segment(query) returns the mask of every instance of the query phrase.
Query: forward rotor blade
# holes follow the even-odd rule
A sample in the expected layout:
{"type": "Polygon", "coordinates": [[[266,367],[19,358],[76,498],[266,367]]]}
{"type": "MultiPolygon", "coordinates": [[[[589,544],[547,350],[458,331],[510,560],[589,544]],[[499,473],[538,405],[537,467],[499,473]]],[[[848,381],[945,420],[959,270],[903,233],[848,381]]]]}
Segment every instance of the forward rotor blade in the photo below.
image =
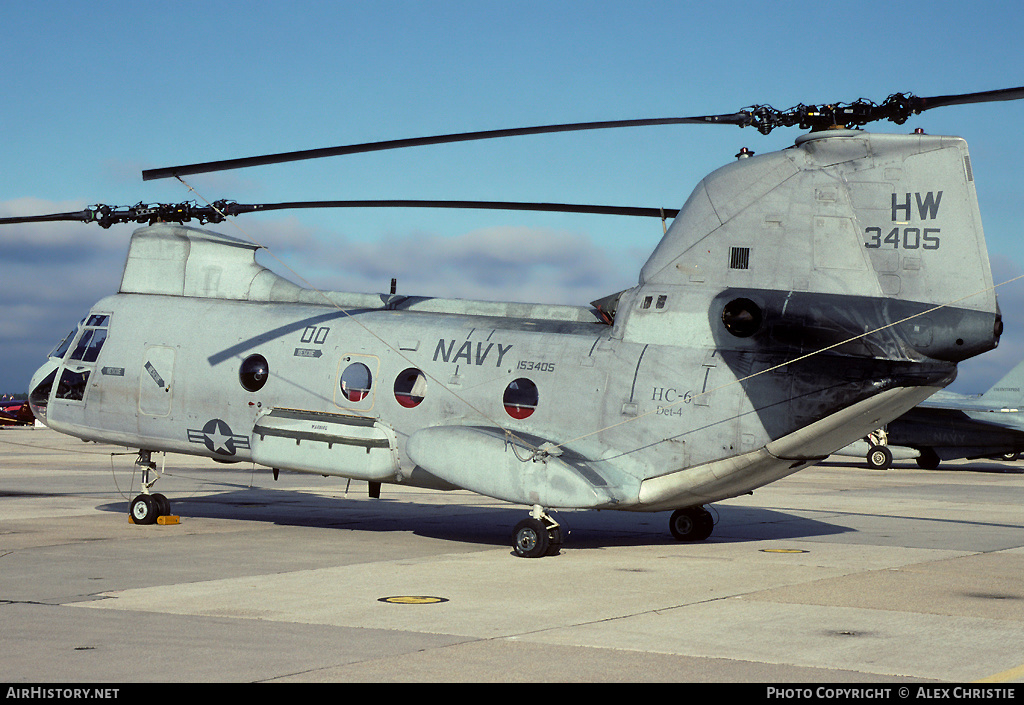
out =
{"type": "Polygon", "coordinates": [[[57,221],[95,222],[105,229],[114,224],[134,222],[139,224],[162,222],[186,223],[195,220],[201,224],[222,222],[226,217],[255,212],[290,209],[343,208],[429,208],[559,212],[589,214],[673,218],[679,213],[677,209],[575,204],[486,201],[422,200],[345,200],[288,202],[264,204],[240,204],[233,201],[221,200],[202,207],[192,202],[172,204],[138,204],[132,207],[113,207],[100,204],[78,212],[0,218],[0,225],[10,224],[57,221]]]}
{"type": "Polygon", "coordinates": [[[42,215],[12,217],[0,218],[0,225],[39,222],[72,221],[89,222],[94,219],[94,215],[93,211],[87,209],[76,212],[70,212],[42,215]]]}
{"type": "Polygon", "coordinates": [[[342,155],[464,141],[482,140],[534,134],[676,124],[729,124],[742,126],[750,123],[750,114],[743,111],[734,114],[701,116],[591,122],[515,128],[461,133],[304,150],[146,170],[142,172],[143,181],[194,174],[342,155]]]}

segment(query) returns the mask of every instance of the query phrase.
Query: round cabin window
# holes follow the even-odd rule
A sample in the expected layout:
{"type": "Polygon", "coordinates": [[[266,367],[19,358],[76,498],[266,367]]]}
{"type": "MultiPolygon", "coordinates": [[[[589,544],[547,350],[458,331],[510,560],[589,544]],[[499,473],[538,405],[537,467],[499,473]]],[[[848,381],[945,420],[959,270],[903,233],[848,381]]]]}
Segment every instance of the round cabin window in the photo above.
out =
{"type": "Polygon", "coordinates": [[[398,375],[394,384],[394,391],[395,397],[399,404],[406,408],[413,408],[419,405],[424,399],[426,388],[426,378],[422,371],[415,368],[408,368],[398,375]]]}
{"type": "Polygon", "coordinates": [[[506,388],[503,397],[504,410],[512,417],[516,419],[524,419],[533,414],[538,404],[539,396],[537,387],[531,380],[524,378],[519,378],[510,383],[506,388]]]}
{"type": "Polygon", "coordinates": [[[245,358],[240,367],[239,372],[239,380],[242,387],[250,392],[256,392],[263,388],[269,377],[269,364],[264,356],[256,354],[245,358]]]}
{"type": "Polygon", "coordinates": [[[341,392],[348,401],[355,402],[360,402],[368,396],[372,385],[372,378],[369,368],[361,363],[352,363],[343,372],[340,382],[341,392]]]}

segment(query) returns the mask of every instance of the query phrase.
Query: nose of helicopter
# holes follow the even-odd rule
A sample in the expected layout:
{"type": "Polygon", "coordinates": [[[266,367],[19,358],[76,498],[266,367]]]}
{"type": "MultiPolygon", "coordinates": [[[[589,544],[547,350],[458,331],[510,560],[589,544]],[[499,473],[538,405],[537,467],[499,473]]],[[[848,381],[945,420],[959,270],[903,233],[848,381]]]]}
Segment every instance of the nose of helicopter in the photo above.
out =
{"type": "Polygon", "coordinates": [[[29,398],[30,408],[37,419],[44,423],[46,422],[47,402],[60,365],[60,361],[51,359],[39,368],[32,376],[29,387],[30,391],[29,398]]]}

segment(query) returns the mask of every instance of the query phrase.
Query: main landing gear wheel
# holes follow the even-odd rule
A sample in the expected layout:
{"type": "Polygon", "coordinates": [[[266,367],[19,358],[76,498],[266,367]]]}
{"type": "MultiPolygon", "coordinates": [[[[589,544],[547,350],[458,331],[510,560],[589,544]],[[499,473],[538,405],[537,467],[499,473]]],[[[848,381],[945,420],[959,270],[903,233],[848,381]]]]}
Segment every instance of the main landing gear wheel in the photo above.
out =
{"type": "Polygon", "coordinates": [[[707,510],[700,506],[677,509],[671,516],[669,526],[671,533],[677,540],[690,542],[706,540],[711,534],[714,526],[713,516],[707,510]]]}
{"type": "Polygon", "coordinates": [[[875,445],[870,448],[866,458],[868,466],[872,469],[885,470],[890,468],[893,460],[892,452],[885,446],[875,445]]]}
{"type": "Polygon", "coordinates": [[[528,558],[536,558],[548,555],[558,555],[563,542],[563,532],[561,527],[549,516],[540,509],[536,507],[530,517],[519,522],[514,528],[512,546],[516,556],[528,558]]]}

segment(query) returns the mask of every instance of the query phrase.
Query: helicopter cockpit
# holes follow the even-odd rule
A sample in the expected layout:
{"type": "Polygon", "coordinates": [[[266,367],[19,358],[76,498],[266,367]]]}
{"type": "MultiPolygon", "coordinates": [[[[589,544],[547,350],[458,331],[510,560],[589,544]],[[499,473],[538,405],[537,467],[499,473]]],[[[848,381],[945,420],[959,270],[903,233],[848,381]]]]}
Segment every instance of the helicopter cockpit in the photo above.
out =
{"type": "Polygon", "coordinates": [[[89,378],[107,336],[110,319],[109,314],[90,314],[83,318],[79,323],[48,355],[48,364],[37,373],[41,380],[33,384],[29,399],[30,405],[37,418],[45,422],[47,405],[55,382],[60,374],[54,399],[83,402],[89,378]]]}

